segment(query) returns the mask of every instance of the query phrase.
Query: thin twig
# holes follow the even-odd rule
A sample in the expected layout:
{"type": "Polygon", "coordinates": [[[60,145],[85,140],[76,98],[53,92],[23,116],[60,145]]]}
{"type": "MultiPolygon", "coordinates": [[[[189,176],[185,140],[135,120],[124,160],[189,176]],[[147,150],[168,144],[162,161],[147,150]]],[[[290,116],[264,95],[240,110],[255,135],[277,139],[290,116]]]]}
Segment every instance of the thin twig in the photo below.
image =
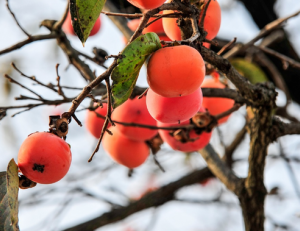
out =
{"type": "Polygon", "coordinates": [[[106,86],[107,88],[108,102],[107,109],[107,113],[104,124],[102,128],[101,134],[96,147],[94,151],[88,161],[89,162],[91,162],[94,156],[98,151],[102,140],[105,132],[106,132],[107,129],[110,121],[111,121],[111,110],[112,106],[111,97],[111,90],[109,81],[108,77],[106,78],[105,79],[106,86]]]}
{"type": "Polygon", "coordinates": [[[236,42],[237,38],[235,36],[233,40],[232,40],[220,49],[217,54],[220,55],[225,51],[228,49],[236,42]]]}
{"type": "Polygon", "coordinates": [[[28,34],[25,30],[20,24],[17,19],[15,15],[10,8],[9,4],[9,0],[6,0],[6,5],[9,11],[13,17],[15,21],[18,26],[23,32],[25,34],[29,37],[27,38],[31,38],[32,37],[29,33],[28,34]]]}
{"type": "MultiPolygon", "coordinates": [[[[142,18],[143,16],[143,14],[141,13],[130,14],[122,13],[118,13],[102,11],[101,13],[106,15],[109,16],[116,16],[129,18],[133,19],[138,18],[142,18]]],[[[172,18],[176,18],[180,15],[182,15],[181,13],[175,12],[177,13],[160,14],[156,14],[150,17],[160,18],[165,17],[172,18]]]]}
{"type": "Polygon", "coordinates": [[[242,105],[240,104],[235,104],[233,107],[226,111],[215,116],[216,119],[219,120],[224,117],[225,117],[238,110],[242,105]]]}
{"type": "Polygon", "coordinates": [[[37,83],[37,84],[47,88],[57,93],[58,91],[55,89],[54,89],[53,85],[50,86],[43,83],[37,80],[35,76],[29,76],[25,74],[19,69],[16,66],[13,62],[11,64],[14,69],[20,74],[21,74],[21,76],[25,77],[37,83]]]}
{"type": "Polygon", "coordinates": [[[200,19],[199,26],[201,28],[203,28],[204,22],[204,21],[208,7],[211,1],[212,0],[208,0],[205,5],[203,11],[203,12],[200,19]]]}
{"type": "Polygon", "coordinates": [[[13,79],[9,76],[6,74],[3,76],[9,80],[9,81],[18,85],[27,90],[38,97],[38,98],[43,99],[40,95],[28,88],[20,83],[13,79]]]}
{"type": "Polygon", "coordinates": [[[61,19],[54,24],[53,29],[54,30],[56,30],[61,29],[61,28],[67,17],[69,13],[69,1],[67,1],[67,5],[64,13],[61,19]]]}
{"type": "Polygon", "coordinates": [[[254,38],[244,45],[242,46],[236,46],[224,55],[224,58],[230,58],[238,54],[239,53],[244,51],[253,45],[254,45],[255,42],[269,34],[271,32],[280,27],[283,23],[289,19],[294,17],[300,14],[300,11],[297,11],[297,12],[289,16],[282,18],[280,18],[268,24],[260,31],[258,35],[254,37],[254,38]]]}
{"type": "Polygon", "coordinates": [[[156,154],[154,154],[152,155],[155,163],[159,168],[162,172],[165,172],[165,170],[158,160],[157,161],[156,154]]]}
{"type": "Polygon", "coordinates": [[[279,145],[280,153],[280,157],[283,159],[286,164],[287,169],[295,191],[298,198],[300,201],[300,188],[294,172],[292,167],[284,152],[282,144],[280,140],[278,141],[279,145]]]}
{"type": "Polygon", "coordinates": [[[146,96],[147,93],[149,89],[148,87],[139,97],[138,95],[138,99],[141,99],[142,97],[146,96]]]}
{"type": "Polygon", "coordinates": [[[60,85],[60,78],[58,70],[59,64],[56,65],[56,69],[57,79],[56,77],[57,82],[58,94],[61,95],[65,100],[67,98],[64,93],[60,85]]]}
{"type": "MultiPolygon", "coordinates": [[[[145,27],[146,28],[153,23],[161,19],[162,18],[170,16],[175,16],[176,19],[177,17],[183,15],[180,13],[175,12],[173,13],[161,14],[158,16],[157,17],[157,18],[149,22],[145,27]]],[[[153,17],[156,15],[152,16],[153,17]]]]}
{"type": "MultiPolygon", "coordinates": [[[[266,47],[260,46],[254,46],[256,47],[264,52],[280,59],[281,61],[282,59],[283,64],[286,63],[288,63],[290,66],[300,69],[300,63],[288,57],[273,50],[266,47]]],[[[283,68],[286,69],[287,69],[287,68],[283,68]]],[[[285,65],[283,66],[285,67],[285,65]]]]}
{"type": "Polygon", "coordinates": [[[36,41],[46,40],[49,39],[53,39],[57,37],[58,36],[54,33],[50,33],[52,34],[40,35],[32,36],[29,38],[10,47],[0,51],[0,55],[5,54],[18,49],[26,45],[36,41]]]}

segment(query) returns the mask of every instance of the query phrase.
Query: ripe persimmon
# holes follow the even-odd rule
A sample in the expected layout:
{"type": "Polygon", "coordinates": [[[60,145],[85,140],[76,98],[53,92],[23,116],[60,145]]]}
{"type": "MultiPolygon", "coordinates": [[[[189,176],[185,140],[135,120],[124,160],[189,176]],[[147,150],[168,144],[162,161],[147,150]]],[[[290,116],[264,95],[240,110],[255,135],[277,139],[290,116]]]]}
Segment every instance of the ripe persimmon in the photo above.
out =
{"type": "Polygon", "coordinates": [[[141,9],[153,9],[161,6],[165,1],[166,0],[128,0],[128,2],[129,2],[133,5],[141,9]]]}
{"type": "Polygon", "coordinates": [[[165,123],[177,123],[182,122],[188,120],[197,113],[201,106],[203,97],[202,92],[200,87],[196,91],[191,94],[185,96],[179,97],[164,97],[156,93],[150,89],[148,90],[146,98],[147,107],[152,117],[158,121],[165,123]]]}
{"type": "MultiPolygon", "coordinates": [[[[210,40],[216,37],[217,34],[220,28],[221,22],[221,9],[219,3],[215,0],[211,0],[206,12],[203,27],[207,34],[206,38],[210,40]]],[[[177,18],[169,18],[165,17],[164,19],[163,17],[163,26],[166,34],[170,39],[175,40],[181,40],[181,33],[180,29],[177,24],[177,18]]],[[[208,0],[205,0],[205,4],[203,5],[202,5],[200,9],[201,9],[200,18],[201,18],[204,7],[206,3],[207,4],[208,0]]],[[[163,14],[174,13],[174,11],[170,10],[166,10],[163,14]]]]}
{"type": "MultiPolygon", "coordinates": [[[[176,139],[171,135],[169,130],[161,130],[160,128],[159,133],[162,139],[167,143],[175,150],[186,152],[198,151],[198,150],[203,148],[209,143],[212,133],[203,132],[199,135],[193,130],[189,131],[189,137],[191,141],[182,142],[176,139]]],[[[178,126],[178,124],[170,124],[162,123],[158,122],[158,126],[161,127],[178,126]]],[[[186,125],[190,123],[190,121],[186,121],[182,123],[180,124],[182,125],[186,125]]],[[[205,110],[202,106],[199,111],[204,112],[205,110]]]]}
{"type": "MultiPolygon", "coordinates": [[[[209,97],[203,97],[203,101],[202,106],[207,109],[210,114],[212,115],[216,115],[226,111],[233,107],[234,103],[235,103],[234,100],[225,98],[209,97]]],[[[208,78],[203,81],[201,88],[220,88],[224,89],[225,85],[220,82],[218,78],[208,79],[208,78]]],[[[222,118],[223,119],[218,120],[218,123],[221,124],[227,121],[230,115],[227,116],[222,118]]]]}
{"type": "Polygon", "coordinates": [[[195,49],[189,46],[181,45],[182,46],[167,47],[160,49],[152,54],[148,64],[147,73],[147,77],[148,83],[151,89],[158,94],[165,97],[176,97],[188,95],[192,93],[198,89],[202,83],[205,76],[205,64],[202,57],[199,52],[195,49]]]}
{"type": "Polygon", "coordinates": [[[46,132],[38,132],[32,134],[28,136],[22,144],[19,151],[18,156],[18,166],[22,173],[29,179],[35,182],[43,184],[49,184],[54,183],[62,179],[67,173],[69,169],[71,163],[72,157],[70,147],[64,140],[53,134],[46,132]]]}
{"type": "MultiPolygon", "coordinates": [[[[146,104],[146,96],[139,99],[137,97],[133,99],[129,99],[124,103],[113,111],[112,115],[112,119],[116,121],[128,123],[136,123],[154,126],[156,126],[156,120],[154,120],[148,111],[146,104]]],[[[116,124],[116,128],[124,135],[133,140],[139,141],[143,141],[148,140],[155,136],[159,132],[156,130],[145,128],[130,126],[124,126],[120,124],[116,124]]]]}
{"type": "MultiPolygon", "coordinates": [[[[62,27],[65,33],[72,35],[76,35],[75,31],[74,30],[72,25],[71,14],[69,13],[62,27]]],[[[101,23],[100,16],[96,21],[91,31],[89,36],[92,36],[98,33],[101,27],[101,23]]]]}
{"type": "Polygon", "coordinates": [[[102,129],[105,119],[98,117],[97,114],[104,116],[106,116],[107,110],[107,104],[103,104],[103,108],[99,107],[94,111],[87,110],[86,121],[86,126],[89,132],[96,138],[100,138],[101,133],[102,129]]]}
{"type": "Polygon", "coordinates": [[[110,130],[113,134],[113,136],[105,132],[102,143],[104,149],[110,156],[114,161],[131,169],[139,166],[145,162],[150,152],[149,148],[145,142],[137,141],[132,140],[121,134],[116,127],[111,127],[110,130]]]}

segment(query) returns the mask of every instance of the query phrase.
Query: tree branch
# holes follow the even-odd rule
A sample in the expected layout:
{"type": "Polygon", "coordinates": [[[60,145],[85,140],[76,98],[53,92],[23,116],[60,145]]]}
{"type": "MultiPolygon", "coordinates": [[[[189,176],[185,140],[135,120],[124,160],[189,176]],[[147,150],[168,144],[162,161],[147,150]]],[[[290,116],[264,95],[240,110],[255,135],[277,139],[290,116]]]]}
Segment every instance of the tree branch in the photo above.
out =
{"type": "Polygon", "coordinates": [[[137,212],[153,207],[157,207],[162,205],[174,199],[174,196],[177,190],[185,186],[191,185],[202,181],[208,178],[213,176],[207,167],[203,169],[198,170],[187,175],[178,180],[171,183],[167,185],[163,186],[157,190],[147,194],[139,200],[132,203],[127,206],[122,208],[114,209],[101,215],[100,216],[86,222],[70,228],[63,230],[66,231],[80,231],[84,230],[87,231],[91,231],[109,224],[122,220],[131,215],[137,212]]]}
{"type": "Polygon", "coordinates": [[[24,46],[33,42],[38,41],[50,39],[53,39],[57,37],[58,36],[54,33],[49,33],[51,34],[41,35],[32,36],[27,39],[23,41],[13,45],[10,47],[0,51],[0,55],[2,55],[18,49],[23,47],[24,46]]]}
{"type": "Polygon", "coordinates": [[[221,180],[222,183],[231,191],[238,195],[239,195],[241,188],[241,179],[238,178],[234,173],[218,155],[210,144],[208,144],[205,148],[199,151],[205,160],[208,165],[209,168],[216,177],[221,180]]]}

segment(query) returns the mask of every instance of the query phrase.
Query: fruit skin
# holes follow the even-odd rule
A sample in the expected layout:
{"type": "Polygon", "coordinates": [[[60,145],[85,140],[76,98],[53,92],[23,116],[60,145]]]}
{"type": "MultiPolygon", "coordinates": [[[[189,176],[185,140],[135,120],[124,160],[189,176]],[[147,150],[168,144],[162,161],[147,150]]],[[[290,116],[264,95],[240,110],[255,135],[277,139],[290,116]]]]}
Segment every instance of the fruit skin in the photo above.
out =
{"type": "Polygon", "coordinates": [[[166,0],[128,0],[129,3],[130,1],[130,3],[138,8],[143,9],[147,9],[147,10],[156,8],[161,6],[165,1],[166,0]]]}
{"type": "MultiPolygon", "coordinates": [[[[181,37],[181,33],[180,29],[177,24],[177,18],[163,18],[162,21],[163,27],[166,34],[171,40],[175,40],[179,41],[183,39],[181,37]]],[[[171,10],[170,10],[166,10],[165,9],[164,14],[170,14],[176,12],[171,10]]]]}
{"type": "Polygon", "coordinates": [[[196,91],[189,95],[184,96],[180,97],[174,97],[170,98],[161,96],[150,89],[148,90],[146,98],[146,102],[148,110],[152,117],[158,121],[164,123],[177,123],[182,122],[188,120],[197,113],[200,108],[202,104],[203,97],[201,88],[198,88],[196,91]]]}
{"type": "Polygon", "coordinates": [[[106,116],[107,112],[107,104],[103,104],[103,108],[99,107],[94,111],[96,112],[92,111],[88,110],[87,112],[86,119],[86,127],[91,134],[96,138],[99,139],[101,134],[102,129],[105,120],[97,116],[97,113],[103,116],[106,116]]]}
{"type": "MultiPolygon", "coordinates": [[[[210,114],[212,115],[216,115],[226,111],[233,107],[234,103],[235,103],[234,100],[230,99],[213,97],[204,97],[203,100],[202,106],[207,109],[210,114]]],[[[224,89],[225,85],[220,82],[219,82],[218,78],[214,79],[205,79],[202,84],[201,88],[219,88],[224,89]]],[[[220,124],[225,123],[228,119],[230,115],[227,116],[222,118],[223,119],[218,120],[218,124],[220,124]]]]}
{"type": "MultiPolygon", "coordinates": [[[[212,133],[202,132],[200,135],[196,134],[194,130],[190,131],[189,134],[190,138],[193,139],[198,138],[197,140],[193,141],[189,141],[185,143],[181,143],[183,142],[177,140],[172,136],[170,134],[170,130],[159,130],[159,133],[162,139],[167,143],[175,150],[177,150],[185,152],[189,152],[198,151],[198,150],[203,148],[209,143],[212,133]]],[[[178,126],[178,124],[167,124],[158,122],[157,126],[162,127],[174,126],[178,126]]],[[[180,125],[186,125],[190,123],[189,121],[185,121],[180,125]]],[[[201,107],[200,111],[204,113],[205,109],[201,107]]]]}
{"type": "MultiPolygon", "coordinates": [[[[219,4],[217,0],[211,0],[211,1],[207,9],[205,17],[203,26],[205,31],[207,32],[207,34],[206,38],[210,40],[214,39],[218,33],[219,30],[221,25],[221,9],[219,4]]],[[[208,0],[205,0],[205,4],[207,4],[208,0]]],[[[203,14],[200,14],[200,19],[202,15],[203,14]]]]}
{"type": "Polygon", "coordinates": [[[144,163],[149,155],[149,148],[145,142],[131,140],[126,137],[120,133],[116,127],[111,127],[110,130],[113,134],[112,136],[105,132],[102,143],[104,149],[110,156],[114,161],[131,169],[139,166],[144,163]]]}
{"type": "Polygon", "coordinates": [[[180,45],[182,46],[167,47],[160,49],[152,54],[148,64],[147,73],[147,80],[150,87],[153,91],[162,96],[167,97],[175,97],[184,96],[192,93],[198,89],[202,83],[204,79],[205,75],[205,64],[202,57],[199,52],[195,49],[191,47],[184,45],[180,45]]]}
{"type": "Polygon", "coordinates": [[[55,135],[47,132],[38,132],[32,134],[28,136],[22,144],[19,151],[18,156],[18,166],[21,171],[26,177],[35,182],[42,184],[49,184],[54,183],[62,179],[67,173],[70,167],[72,157],[69,145],[62,139],[55,135]],[[40,170],[38,169],[40,166],[40,170]]]}
{"type": "MultiPolygon", "coordinates": [[[[129,123],[136,123],[149,125],[156,126],[156,120],[154,120],[148,111],[146,104],[146,96],[139,99],[137,97],[133,99],[129,99],[124,103],[113,111],[112,116],[112,120],[129,123]]],[[[133,140],[139,141],[143,141],[148,140],[157,135],[158,131],[150,129],[130,126],[124,126],[120,124],[116,124],[116,128],[124,135],[133,140]]]]}
{"type": "Polygon", "coordinates": [[[211,45],[210,43],[204,42],[203,41],[203,46],[207,48],[208,49],[210,49],[211,45]]]}
{"type": "MultiPolygon", "coordinates": [[[[215,0],[211,0],[211,1],[207,9],[205,17],[203,26],[205,31],[207,32],[207,34],[206,38],[210,40],[216,37],[217,34],[220,28],[221,22],[221,9],[219,3],[215,0]]],[[[179,20],[176,18],[163,18],[163,26],[166,34],[170,39],[175,40],[182,40],[181,37],[181,33],[176,21],[179,20]]],[[[174,13],[174,11],[170,10],[166,10],[163,14],[174,13]]],[[[209,0],[204,0],[206,4],[209,0]]],[[[200,19],[201,17],[202,13],[201,15],[200,13],[200,19]]],[[[204,7],[203,5],[202,10],[204,7]]]]}
{"type": "MultiPolygon", "coordinates": [[[[70,13],[69,13],[62,27],[64,32],[71,35],[76,35],[76,34],[73,28],[72,23],[71,17],[70,13]]],[[[92,36],[98,33],[101,27],[101,21],[100,16],[96,21],[93,28],[92,29],[89,36],[92,36]]]]}

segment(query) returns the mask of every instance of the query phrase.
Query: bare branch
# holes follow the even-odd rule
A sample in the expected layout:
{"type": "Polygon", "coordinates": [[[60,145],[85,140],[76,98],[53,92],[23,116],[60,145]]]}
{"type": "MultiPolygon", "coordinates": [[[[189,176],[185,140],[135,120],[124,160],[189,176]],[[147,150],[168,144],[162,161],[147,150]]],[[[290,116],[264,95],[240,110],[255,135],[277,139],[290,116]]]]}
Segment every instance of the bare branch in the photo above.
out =
{"type": "Polygon", "coordinates": [[[14,83],[27,90],[38,97],[40,99],[42,99],[42,97],[38,94],[25,86],[13,79],[9,76],[6,74],[3,76],[6,78],[11,82],[14,83]]]}
{"type": "Polygon", "coordinates": [[[176,191],[182,187],[200,182],[212,176],[211,172],[206,168],[193,172],[185,176],[178,180],[167,185],[163,186],[157,190],[149,193],[144,196],[139,200],[132,203],[125,207],[121,208],[114,209],[86,222],[70,228],[63,230],[66,231],[79,231],[83,230],[87,231],[91,231],[109,224],[122,220],[127,217],[135,213],[151,207],[157,207],[162,205],[174,199],[174,195],[176,191]]]}
{"type": "Polygon", "coordinates": [[[53,39],[57,37],[58,36],[54,33],[49,33],[51,34],[41,35],[32,36],[25,40],[14,45],[10,47],[0,51],[0,55],[2,55],[18,49],[23,47],[24,46],[33,42],[38,41],[50,39],[53,39]]]}
{"type": "Polygon", "coordinates": [[[268,24],[261,30],[257,36],[256,36],[250,41],[244,45],[242,46],[239,45],[234,47],[234,48],[224,55],[224,58],[229,58],[234,56],[238,54],[239,53],[244,51],[250,47],[255,44],[255,42],[264,37],[281,26],[281,25],[289,19],[294,17],[300,14],[300,11],[297,11],[297,12],[291,15],[284,18],[280,18],[268,24]]]}
{"type": "Polygon", "coordinates": [[[239,195],[240,191],[240,187],[241,181],[219,156],[210,144],[208,144],[205,148],[199,151],[207,163],[209,168],[217,178],[219,178],[229,190],[233,191],[235,194],[239,195]]]}
{"type": "Polygon", "coordinates": [[[23,33],[27,35],[28,38],[31,38],[31,35],[25,31],[25,30],[20,24],[17,19],[15,15],[10,8],[9,4],[9,0],[6,0],[6,5],[9,11],[13,17],[15,21],[18,26],[23,32],[23,33]]]}
{"type": "Polygon", "coordinates": [[[109,124],[111,121],[113,126],[114,124],[111,119],[111,110],[112,106],[111,97],[111,90],[108,76],[107,78],[105,78],[106,85],[107,89],[107,93],[108,97],[107,113],[104,124],[102,128],[101,134],[96,147],[94,151],[88,161],[89,162],[91,162],[96,152],[98,152],[101,142],[103,138],[104,134],[107,130],[109,124]]]}
{"type": "MultiPolygon", "coordinates": [[[[290,58],[275,51],[266,47],[260,46],[255,46],[259,49],[266,53],[274,56],[275,57],[280,58],[278,59],[282,60],[283,64],[287,63],[287,67],[289,67],[288,66],[289,65],[296,68],[300,69],[300,63],[290,58]]],[[[284,68],[284,69],[288,69],[286,68],[284,68]]]]}
{"type": "Polygon", "coordinates": [[[286,123],[282,121],[277,117],[273,117],[272,124],[271,140],[274,141],[280,137],[282,136],[289,135],[300,135],[300,123],[295,122],[287,123],[286,123]]]}
{"type": "Polygon", "coordinates": [[[65,11],[61,19],[54,24],[53,29],[53,30],[57,30],[61,29],[61,28],[67,17],[69,13],[69,2],[68,0],[67,5],[65,11]]]}

